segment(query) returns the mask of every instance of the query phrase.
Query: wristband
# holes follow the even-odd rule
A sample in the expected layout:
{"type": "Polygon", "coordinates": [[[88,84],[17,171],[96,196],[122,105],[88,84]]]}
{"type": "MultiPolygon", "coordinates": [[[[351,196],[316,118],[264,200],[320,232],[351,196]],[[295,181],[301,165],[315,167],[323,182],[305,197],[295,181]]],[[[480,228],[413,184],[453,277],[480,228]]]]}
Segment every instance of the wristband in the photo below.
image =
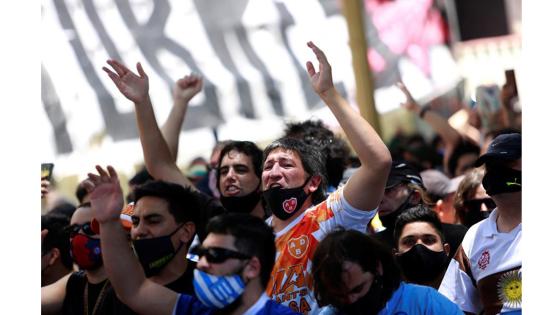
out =
{"type": "Polygon", "coordinates": [[[431,110],[432,109],[428,106],[424,106],[419,113],[419,117],[423,119],[427,111],[431,110]]]}

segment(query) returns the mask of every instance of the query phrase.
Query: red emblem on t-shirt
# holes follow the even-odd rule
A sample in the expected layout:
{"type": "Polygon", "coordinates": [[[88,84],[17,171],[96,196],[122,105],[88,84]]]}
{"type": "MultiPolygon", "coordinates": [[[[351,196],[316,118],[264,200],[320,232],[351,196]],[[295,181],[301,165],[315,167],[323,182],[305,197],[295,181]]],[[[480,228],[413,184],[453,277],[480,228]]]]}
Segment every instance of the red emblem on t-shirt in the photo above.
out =
{"type": "Polygon", "coordinates": [[[479,260],[478,259],[478,264],[479,268],[483,270],[489,265],[490,261],[490,254],[488,250],[485,250],[482,254],[479,260]]]}
{"type": "Polygon", "coordinates": [[[297,199],[294,197],[284,201],[283,204],[283,208],[285,212],[290,213],[294,211],[296,209],[297,205],[297,199]]]}
{"type": "Polygon", "coordinates": [[[309,246],[309,241],[307,236],[305,235],[301,235],[301,236],[297,238],[293,238],[288,241],[288,249],[291,255],[294,257],[299,259],[303,257],[305,253],[306,253],[309,246]]]}

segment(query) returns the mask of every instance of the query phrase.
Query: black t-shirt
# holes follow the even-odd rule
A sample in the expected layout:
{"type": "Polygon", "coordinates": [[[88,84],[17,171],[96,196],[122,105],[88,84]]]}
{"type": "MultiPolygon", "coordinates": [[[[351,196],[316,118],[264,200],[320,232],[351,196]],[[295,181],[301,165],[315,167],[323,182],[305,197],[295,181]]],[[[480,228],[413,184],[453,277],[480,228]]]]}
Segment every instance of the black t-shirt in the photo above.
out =
{"type": "Polygon", "coordinates": [[[445,237],[445,241],[449,244],[450,248],[449,258],[451,259],[454,255],[462,241],[468,229],[468,228],[463,225],[459,224],[454,224],[442,223],[442,231],[445,237]]]}
{"type": "MultiPolygon", "coordinates": [[[[88,283],[88,314],[97,315],[114,314],[135,314],[132,310],[118,299],[114,290],[108,281],[108,279],[97,284],[88,283]],[[93,310],[98,300],[99,297],[99,304],[95,314],[93,314],[93,310]]],[[[65,298],[63,302],[62,314],[84,314],[84,299],[85,289],[87,281],[87,277],[84,271],[79,271],[73,273],[68,279],[65,298]]]]}
{"type": "Polygon", "coordinates": [[[188,260],[187,268],[181,277],[170,283],[164,286],[178,293],[187,294],[194,296],[195,295],[193,283],[194,271],[196,267],[196,263],[192,261],[188,260]]]}

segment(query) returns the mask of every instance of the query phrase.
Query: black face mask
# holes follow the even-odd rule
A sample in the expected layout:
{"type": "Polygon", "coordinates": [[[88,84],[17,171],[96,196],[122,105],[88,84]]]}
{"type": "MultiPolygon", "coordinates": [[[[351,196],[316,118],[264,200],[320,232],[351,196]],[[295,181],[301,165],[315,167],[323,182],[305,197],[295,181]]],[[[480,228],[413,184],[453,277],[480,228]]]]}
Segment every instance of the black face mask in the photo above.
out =
{"type": "Polygon", "coordinates": [[[177,229],[170,234],[165,236],[153,238],[134,240],[133,242],[133,248],[144,270],[145,274],[148,278],[157,274],[171,261],[184,244],[182,242],[176,250],[174,247],[171,238],[183,225],[182,223],[177,229]]]}
{"type": "Polygon", "coordinates": [[[220,200],[223,206],[229,211],[237,213],[250,213],[255,207],[261,199],[261,193],[257,187],[254,191],[244,196],[234,196],[228,197],[221,195],[220,200]]]}
{"type": "Polygon", "coordinates": [[[432,281],[442,273],[446,267],[447,263],[448,257],[445,251],[437,252],[431,250],[421,244],[416,244],[406,252],[402,254],[396,255],[396,259],[404,275],[409,282],[420,284],[426,284],[432,281]]]}
{"type": "Polygon", "coordinates": [[[492,196],[497,194],[517,192],[521,191],[521,171],[505,167],[490,167],[492,168],[487,168],[486,173],[482,179],[482,183],[488,195],[492,196]]]}
{"type": "Polygon", "coordinates": [[[304,188],[312,177],[309,177],[301,187],[291,188],[284,189],[280,187],[273,187],[263,192],[262,195],[268,208],[272,211],[273,214],[281,220],[287,220],[300,210],[304,202],[309,195],[305,193],[304,188]]]}
{"type": "Polygon", "coordinates": [[[394,229],[395,223],[397,218],[404,210],[409,208],[413,206],[415,206],[410,203],[410,199],[412,198],[412,192],[410,192],[406,200],[394,211],[380,218],[383,225],[391,234],[394,229]]]}
{"type": "Polygon", "coordinates": [[[366,294],[355,302],[351,304],[339,305],[333,304],[342,314],[349,315],[366,315],[377,314],[385,305],[386,301],[383,301],[382,297],[383,289],[382,276],[376,274],[370,288],[366,294]]]}

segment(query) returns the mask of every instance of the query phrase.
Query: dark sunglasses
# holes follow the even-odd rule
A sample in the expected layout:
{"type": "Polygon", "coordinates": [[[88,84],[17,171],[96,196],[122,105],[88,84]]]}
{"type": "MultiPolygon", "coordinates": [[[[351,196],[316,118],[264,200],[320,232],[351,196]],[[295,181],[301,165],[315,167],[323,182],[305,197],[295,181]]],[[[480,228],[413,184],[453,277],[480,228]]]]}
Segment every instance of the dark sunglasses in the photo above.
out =
{"type": "Polygon", "coordinates": [[[190,254],[196,255],[200,258],[205,257],[209,263],[221,263],[231,258],[242,259],[247,259],[251,258],[251,256],[235,251],[223,248],[217,247],[213,247],[205,248],[199,245],[197,245],[191,249],[190,254]]]}
{"type": "Polygon", "coordinates": [[[470,211],[480,211],[481,205],[484,204],[488,210],[493,210],[496,206],[495,202],[490,198],[484,198],[480,199],[474,199],[465,201],[464,204],[469,210],[470,211]]]}
{"type": "Polygon", "coordinates": [[[93,230],[90,221],[85,223],[81,225],[77,224],[70,225],[68,228],[70,233],[71,238],[72,237],[79,233],[80,230],[82,230],[84,234],[90,236],[94,236],[98,234],[93,230]]]}

